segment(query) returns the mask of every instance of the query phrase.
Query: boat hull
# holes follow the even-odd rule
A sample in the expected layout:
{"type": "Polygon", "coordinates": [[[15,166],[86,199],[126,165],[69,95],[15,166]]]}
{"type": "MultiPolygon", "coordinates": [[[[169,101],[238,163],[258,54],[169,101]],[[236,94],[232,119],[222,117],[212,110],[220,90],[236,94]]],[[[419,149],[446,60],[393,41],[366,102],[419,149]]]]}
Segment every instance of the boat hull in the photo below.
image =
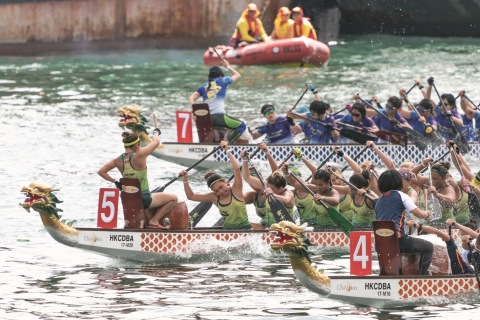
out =
{"type": "MultiPolygon", "coordinates": [[[[236,65],[262,65],[271,64],[291,66],[319,66],[328,62],[330,55],[330,48],[325,44],[315,40],[304,37],[299,38],[285,39],[249,45],[235,49],[231,47],[218,48],[216,49],[220,56],[231,64],[236,65]]],[[[221,59],[212,50],[208,50],[204,53],[203,60],[205,65],[212,66],[222,66],[221,59]]]]}
{"type": "Polygon", "coordinates": [[[450,276],[401,276],[397,277],[363,276],[331,276],[331,290],[329,298],[345,301],[356,304],[375,306],[396,305],[421,300],[428,300],[429,298],[450,296],[453,295],[478,292],[478,285],[475,275],[454,275],[450,276]]]}
{"type": "MultiPolygon", "coordinates": [[[[190,166],[213,150],[219,144],[185,143],[173,143],[165,142],[162,147],[156,150],[152,155],[158,158],[186,166],[190,166]]],[[[397,145],[380,144],[376,144],[381,148],[383,152],[390,156],[394,162],[399,164],[407,160],[409,160],[415,163],[420,163],[425,157],[440,158],[445,152],[445,147],[436,147],[429,145],[423,152],[414,146],[410,145],[405,148],[397,145]]],[[[299,148],[302,152],[310,161],[321,162],[330,155],[332,149],[332,145],[310,144],[297,144],[293,146],[299,148]]],[[[231,166],[226,153],[219,150],[197,166],[210,169],[228,168],[231,166]]],[[[273,144],[269,144],[269,150],[273,157],[278,162],[284,161],[290,153],[293,147],[292,145],[273,144]]],[[[240,153],[244,148],[253,151],[257,148],[257,144],[249,144],[237,145],[233,144],[228,147],[237,160],[240,161],[240,153]]],[[[339,144],[340,148],[348,155],[352,157],[359,153],[365,146],[354,144],[343,145],[339,144]]],[[[368,150],[357,159],[358,164],[364,161],[370,160],[378,164],[383,163],[374,151],[368,150]]],[[[477,143],[470,143],[471,150],[468,156],[476,159],[480,158],[480,145],[477,143]]],[[[267,161],[265,154],[260,153],[254,159],[267,161]]],[[[291,161],[300,161],[292,157],[291,161]]],[[[449,155],[444,159],[448,161],[449,155]]]]}

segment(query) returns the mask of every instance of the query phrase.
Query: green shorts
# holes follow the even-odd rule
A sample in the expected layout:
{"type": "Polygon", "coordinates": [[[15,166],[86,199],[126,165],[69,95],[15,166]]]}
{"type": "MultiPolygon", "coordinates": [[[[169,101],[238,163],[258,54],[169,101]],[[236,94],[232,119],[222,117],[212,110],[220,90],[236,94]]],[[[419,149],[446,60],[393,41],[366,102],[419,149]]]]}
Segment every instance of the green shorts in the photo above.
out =
{"type": "Polygon", "coordinates": [[[143,205],[144,209],[148,209],[151,204],[153,199],[152,200],[152,196],[150,192],[150,191],[142,191],[142,197],[143,205]]]}

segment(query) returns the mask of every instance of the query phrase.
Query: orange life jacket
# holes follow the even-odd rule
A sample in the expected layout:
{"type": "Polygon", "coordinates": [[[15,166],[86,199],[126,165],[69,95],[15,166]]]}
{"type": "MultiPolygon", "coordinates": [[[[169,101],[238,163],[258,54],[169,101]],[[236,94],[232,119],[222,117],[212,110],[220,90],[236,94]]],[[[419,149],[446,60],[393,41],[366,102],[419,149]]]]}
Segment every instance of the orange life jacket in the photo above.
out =
{"type": "MultiPolygon", "coordinates": [[[[299,23],[295,22],[294,23],[294,37],[301,37],[303,34],[303,21],[309,21],[309,18],[305,18],[305,16],[299,23]]],[[[313,26],[310,30],[308,37],[309,38],[316,40],[315,34],[314,33],[312,29],[313,29],[313,26]]]]}

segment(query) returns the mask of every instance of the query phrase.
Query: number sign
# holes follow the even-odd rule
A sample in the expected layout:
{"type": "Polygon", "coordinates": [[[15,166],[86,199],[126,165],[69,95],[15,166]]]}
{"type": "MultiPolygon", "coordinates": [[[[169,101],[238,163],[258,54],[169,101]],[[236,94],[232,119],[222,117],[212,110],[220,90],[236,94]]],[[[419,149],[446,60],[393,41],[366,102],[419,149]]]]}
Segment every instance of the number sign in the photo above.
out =
{"type": "Polygon", "coordinates": [[[370,275],[372,272],[372,254],[371,250],[372,246],[371,232],[350,232],[350,274],[359,276],[366,275],[370,275]]]}
{"type": "Polygon", "coordinates": [[[176,111],[177,136],[177,141],[180,142],[185,142],[189,143],[193,142],[192,127],[192,113],[187,111],[176,111]]]}
{"type": "Polygon", "coordinates": [[[97,227],[102,228],[116,228],[117,226],[118,209],[119,189],[117,188],[101,188],[99,194],[98,214],[97,219],[97,227]]]}

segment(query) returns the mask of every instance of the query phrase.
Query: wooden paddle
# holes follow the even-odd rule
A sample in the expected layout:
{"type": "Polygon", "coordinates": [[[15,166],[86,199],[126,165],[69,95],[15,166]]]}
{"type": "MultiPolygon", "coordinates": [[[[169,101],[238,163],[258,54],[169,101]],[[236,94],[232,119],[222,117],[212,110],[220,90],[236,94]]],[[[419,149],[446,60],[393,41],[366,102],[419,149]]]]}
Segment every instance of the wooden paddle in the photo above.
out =
{"type": "MultiPolygon", "coordinates": [[[[322,205],[327,211],[330,218],[339,228],[343,232],[349,237],[350,233],[354,228],[353,224],[340,213],[335,208],[327,206],[323,201],[319,200],[315,203],[322,205]]],[[[316,194],[308,188],[305,184],[288,169],[291,175],[307,192],[313,196],[316,194]]]]}
{"type": "MultiPolygon", "coordinates": [[[[365,147],[356,155],[354,157],[352,160],[355,161],[366,151],[370,148],[367,146],[365,147]]],[[[349,164],[348,164],[342,168],[341,171],[342,172],[344,172],[349,166],[349,164]]]]}
{"type": "Polygon", "coordinates": [[[416,82],[406,93],[408,94],[409,93],[417,86],[416,82]]]}
{"type": "MultiPolygon", "coordinates": [[[[202,158],[186,169],[184,169],[188,172],[213,154],[218,150],[222,148],[219,146],[217,147],[216,147],[210,152],[202,158]]],[[[163,186],[157,188],[150,192],[152,193],[163,192],[165,188],[180,178],[181,178],[181,175],[178,175],[178,176],[168,182],[163,186]]]]}
{"type": "Polygon", "coordinates": [[[478,110],[478,109],[480,105],[480,103],[478,106],[469,98],[464,94],[465,99],[469,101],[473,106],[473,110],[478,110]]]}
{"type": "MultiPolygon", "coordinates": [[[[447,116],[446,116],[449,120],[451,124],[453,132],[455,137],[454,139],[460,150],[462,154],[468,154],[469,150],[471,149],[462,132],[461,131],[453,121],[451,117],[447,116]]],[[[446,107],[432,79],[432,85],[440,101],[442,106],[445,113],[445,114],[449,113],[449,112],[446,107]]]]}
{"type": "MultiPolygon", "coordinates": [[[[346,184],[355,191],[356,191],[360,188],[358,188],[345,179],[343,177],[331,170],[330,170],[327,172],[334,175],[346,184]]],[[[365,193],[363,194],[362,194],[365,198],[369,200],[375,205],[378,200],[378,199],[372,197],[366,193],[365,193]]]]}
{"type": "Polygon", "coordinates": [[[221,59],[222,63],[225,61],[216,50],[215,48],[212,48],[213,50],[220,59],[221,59]]]}
{"type": "Polygon", "coordinates": [[[199,222],[211,208],[213,204],[212,202],[201,202],[191,211],[189,213],[189,217],[191,221],[192,225],[192,227],[195,227],[199,222]]]}
{"type": "MultiPolygon", "coordinates": [[[[437,163],[450,153],[450,151],[448,151],[439,158],[432,162],[430,163],[433,165],[437,163]]],[[[428,168],[429,167],[426,167],[420,171],[420,173],[424,173],[428,168]]]]}
{"type": "MultiPolygon", "coordinates": [[[[441,218],[442,218],[441,206],[439,201],[438,199],[434,197],[432,193],[429,193],[429,200],[427,208],[431,213],[431,217],[429,220],[430,222],[435,221],[441,218]]],[[[429,172],[429,176],[430,186],[432,186],[431,167],[431,163],[428,164],[429,172]]]]}
{"type": "Polygon", "coordinates": [[[377,113],[385,118],[389,121],[393,122],[395,126],[396,127],[400,130],[406,133],[411,142],[413,142],[417,148],[418,148],[422,151],[426,149],[428,145],[427,141],[426,143],[424,136],[419,133],[407,127],[402,127],[398,121],[399,120],[394,119],[390,120],[386,114],[380,112],[378,109],[368,102],[360,98],[359,94],[357,94],[362,102],[377,112],[377,113]]]}
{"type": "MultiPolygon", "coordinates": [[[[426,137],[432,141],[435,145],[439,145],[443,144],[443,140],[442,139],[432,125],[430,125],[426,120],[422,122],[423,126],[423,130],[425,134],[426,137]]],[[[414,106],[409,99],[407,94],[405,94],[405,101],[409,104],[411,108],[417,115],[420,119],[421,116],[417,109],[414,106]]]]}
{"type": "MultiPolygon", "coordinates": [[[[288,212],[284,205],[278,199],[274,198],[272,194],[269,194],[267,197],[269,202],[270,208],[273,216],[277,223],[281,221],[289,221],[293,223],[295,223],[293,219],[288,212]]],[[[252,164],[248,155],[246,155],[247,160],[249,164],[253,169],[258,178],[261,183],[263,188],[266,189],[267,187],[262,177],[253,164],[252,164]]]]}

